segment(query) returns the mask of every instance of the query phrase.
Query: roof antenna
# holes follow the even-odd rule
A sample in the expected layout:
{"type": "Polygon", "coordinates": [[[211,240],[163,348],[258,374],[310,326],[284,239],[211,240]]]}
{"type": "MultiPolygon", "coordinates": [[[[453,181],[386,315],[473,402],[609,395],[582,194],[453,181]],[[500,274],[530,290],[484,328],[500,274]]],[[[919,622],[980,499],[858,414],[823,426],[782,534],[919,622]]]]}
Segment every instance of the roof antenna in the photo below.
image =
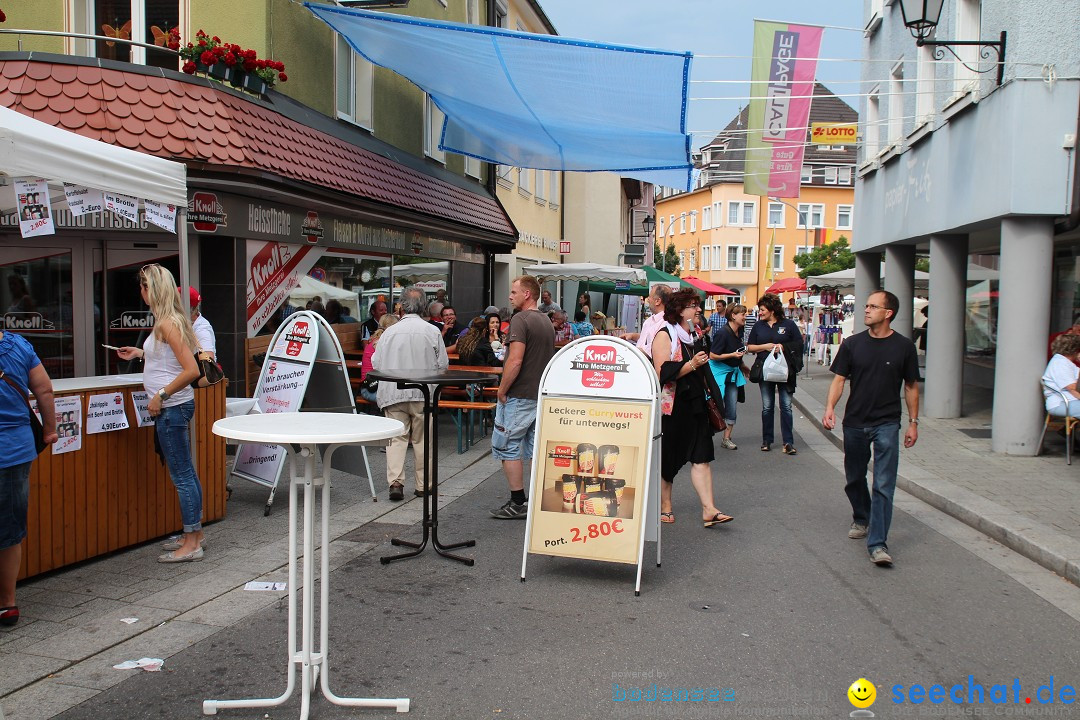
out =
{"type": "Polygon", "coordinates": [[[737,116],[737,123],[736,127],[741,129],[742,125],[741,120],[741,115],[743,110],[743,106],[741,104],[739,107],[739,112],[737,116]]]}

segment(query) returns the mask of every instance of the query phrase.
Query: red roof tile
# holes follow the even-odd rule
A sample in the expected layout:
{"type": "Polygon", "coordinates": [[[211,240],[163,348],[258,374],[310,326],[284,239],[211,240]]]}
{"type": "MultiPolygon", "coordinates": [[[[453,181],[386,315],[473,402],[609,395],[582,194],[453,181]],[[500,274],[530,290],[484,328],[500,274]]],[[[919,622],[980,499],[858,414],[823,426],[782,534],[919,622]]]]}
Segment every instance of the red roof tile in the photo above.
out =
{"type": "Polygon", "coordinates": [[[284,177],[506,235],[515,232],[507,216],[495,200],[402,165],[376,153],[304,125],[259,104],[204,84],[105,68],[17,60],[0,62],[0,104],[55,125],[74,130],[85,136],[159,156],[215,163],[228,167],[273,171],[284,177]]]}

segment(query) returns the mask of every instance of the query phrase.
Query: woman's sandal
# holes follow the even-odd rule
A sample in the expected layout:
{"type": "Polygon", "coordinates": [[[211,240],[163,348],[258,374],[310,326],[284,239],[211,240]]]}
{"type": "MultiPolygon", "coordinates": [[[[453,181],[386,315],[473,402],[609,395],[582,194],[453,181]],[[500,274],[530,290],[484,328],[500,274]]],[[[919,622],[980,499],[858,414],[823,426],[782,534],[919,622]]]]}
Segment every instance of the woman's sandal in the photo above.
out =
{"type": "Polygon", "coordinates": [[[20,615],[19,610],[17,606],[10,606],[8,607],[0,607],[0,625],[7,626],[13,626],[18,622],[20,615]]]}
{"type": "Polygon", "coordinates": [[[734,518],[719,511],[712,519],[704,521],[704,527],[709,528],[715,525],[732,521],[734,518]]]}
{"type": "Polygon", "coordinates": [[[661,522],[665,524],[671,524],[675,523],[675,518],[673,512],[661,512],[660,514],[661,522]]]}

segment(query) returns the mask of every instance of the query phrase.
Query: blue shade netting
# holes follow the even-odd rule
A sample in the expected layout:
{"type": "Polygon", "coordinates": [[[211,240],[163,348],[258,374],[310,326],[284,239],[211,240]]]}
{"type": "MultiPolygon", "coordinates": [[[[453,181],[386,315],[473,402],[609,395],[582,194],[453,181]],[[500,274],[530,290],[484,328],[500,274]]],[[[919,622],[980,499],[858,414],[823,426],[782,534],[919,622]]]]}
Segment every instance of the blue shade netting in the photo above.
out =
{"type": "Polygon", "coordinates": [[[605,44],[470,25],[417,19],[405,16],[305,3],[308,9],[342,35],[357,52],[371,62],[399,73],[427,92],[446,115],[440,149],[508,166],[567,171],[608,171],[669,187],[690,189],[690,138],[685,132],[690,54],[605,44]]]}

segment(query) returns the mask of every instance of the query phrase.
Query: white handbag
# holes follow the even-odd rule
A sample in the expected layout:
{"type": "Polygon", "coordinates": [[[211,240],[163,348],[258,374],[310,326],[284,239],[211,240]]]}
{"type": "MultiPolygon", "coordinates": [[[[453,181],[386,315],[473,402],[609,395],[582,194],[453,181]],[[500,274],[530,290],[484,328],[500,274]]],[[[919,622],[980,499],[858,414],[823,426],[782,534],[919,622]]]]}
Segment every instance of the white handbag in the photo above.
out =
{"type": "Polygon", "coordinates": [[[787,362],[783,354],[779,349],[770,353],[763,363],[762,370],[762,380],[765,382],[786,383],[788,380],[789,370],[787,362]]]}

